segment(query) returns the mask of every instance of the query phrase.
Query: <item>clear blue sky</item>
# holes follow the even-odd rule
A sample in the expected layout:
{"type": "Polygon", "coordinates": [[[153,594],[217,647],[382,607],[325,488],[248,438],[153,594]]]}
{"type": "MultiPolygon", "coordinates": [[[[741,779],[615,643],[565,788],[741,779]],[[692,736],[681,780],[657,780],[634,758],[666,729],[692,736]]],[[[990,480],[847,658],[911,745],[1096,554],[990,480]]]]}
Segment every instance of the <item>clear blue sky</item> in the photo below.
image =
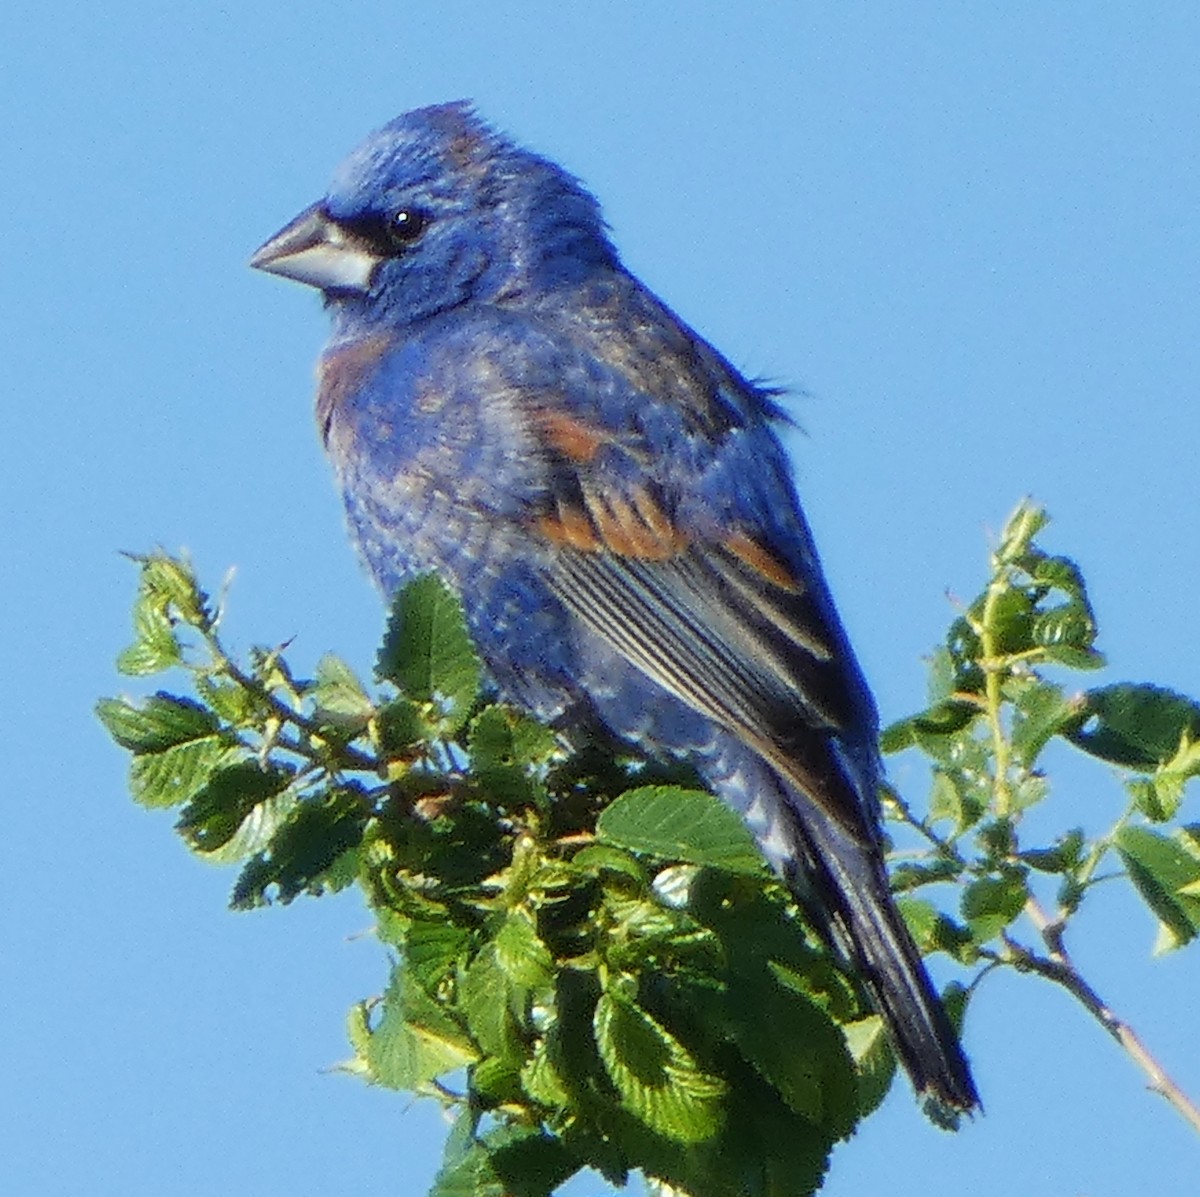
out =
{"type": "MultiPolygon", "coordinates": [[[[923,696],[922,660],[951,615],[944,593],[970,594],[980,581],[987,534],[1028,491],[1057,517],[1048,543],[1081,559],[1098,603],[1112,674],[1199,692],[1200,416],[1200,7],[1187,3],[963,5],[373,2],[37,4],[8,0],[0,62],[0,302],[5,352],[0,525],[5,637],[5,810],[0,859],[6,894],[0,934],[0,1190],[12,1196],[421,1193],[436,1168],[442,1132],[436,1111],[323,1070],[346,1054],[342,1025],[349,1004],[379,988],[385,965],[353,898],[237,916],[223,910],[231,877],[186,857],[166,817],[136,810],[124,795],[124,761],[90,716],[95,696],[120,688],[111,661],[125,640],[134,573],[117,550],[189,547],[210,582],[237,565],[228,629],[237,644],[292,637],[302,667],[331,647],[366,668],[382,624],[378,603],[350,553],[311,419],[311,369],[325,323],[312,294],[247,270],[247,254],[322,190],[333,165],[365,131],[410,107],[467,95],[497,124],[565,163],[600,195],[628,263],[742,368],[794,386],[791,406],[808,433],[793,440],[801,488],[844,614],[887,719],[911,711],[923,696]]],[[[1100,1031],[1056,991],[1012,976],[983,987],[967,1032],[988,1114],[955,1138],[926,1126],[903,1088],[834,1159],[829,1194],[1086,1196],[1195,1191],[1197,1141],[1100,1031]]],[[[1153,920],[1113,887],[1097,898],[1073,942],[1080,965],[1194,1094],[1200,1094],[1200,949],[1152,961],[1153,920]]],[[[1081,772],[1054,823],[1106,827],[1120,799],[1102,767],[1081,772]]],[[[894,777],[917,798],[925,787],[916,765],[900,763],[894,777]]]]}

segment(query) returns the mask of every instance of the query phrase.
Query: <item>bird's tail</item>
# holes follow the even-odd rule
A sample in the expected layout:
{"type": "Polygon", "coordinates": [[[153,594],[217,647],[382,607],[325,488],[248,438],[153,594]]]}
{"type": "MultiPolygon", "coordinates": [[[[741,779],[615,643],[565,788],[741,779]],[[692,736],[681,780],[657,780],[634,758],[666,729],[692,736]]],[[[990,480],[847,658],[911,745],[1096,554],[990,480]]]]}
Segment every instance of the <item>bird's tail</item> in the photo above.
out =
{"type": "Polygon", "coordinates": [[[909,932],[893,900],[880,853],[864,847],[804,801],[790,803],[797,864],[787,870],[792,889],[829,940],[859,975],[888,1031],[894,1049],[931,1118],[942,1126],[955,1127],[959,1115],[979,1108],[979,1099],[965,1055],[909,932]]]}

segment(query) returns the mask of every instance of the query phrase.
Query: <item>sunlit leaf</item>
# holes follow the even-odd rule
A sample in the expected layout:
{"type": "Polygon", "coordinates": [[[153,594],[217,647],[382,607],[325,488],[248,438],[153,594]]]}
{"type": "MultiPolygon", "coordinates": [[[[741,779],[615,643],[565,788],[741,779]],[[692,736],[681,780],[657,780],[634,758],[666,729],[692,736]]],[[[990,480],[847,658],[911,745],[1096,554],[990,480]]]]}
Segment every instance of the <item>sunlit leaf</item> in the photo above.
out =
{"type": "Polygon", "coordinates": [[[1066,734],[1078,747],[1098,758],[1139,770],[1148,771],[1173,758],[1179,750],[1182,738],[1200,739],[1200,704],[1171,690],[1148,684],[1122,683],[1090,690],[1084,695],[1085,703],[1079,725],[1066,734]]]}
{"type": "Polygon", "coordinates": [[[436,575],[428,574],[409,583],[394,597],[388,631],[377,662],[377,675],[396,684],[408,698],[418,702],[440,703],[448,722],[457,727],[470,711],[481,685],[482,671],[480,662],[469,636],[460,600],[436,575]]]}
{"type": "Polygon", "coordinates": [[[1114,841],[1132,881],[1143,899],[1167,930],[1171,938],[1167,946],[1178,947],[1188,942],[1200,932],[1200,898],[1188,889],[1200,881],[1200,861],[1179,842],[1143,827],[1127,825],[1119,830],[1114,841]]]}
{"type": "Polygon", "coordinates": [[[629,791],[609,805],[597,819],[597,835],[602,842],[667,860],[719,867],[730,871],[759,875],[765,870],[762,857],[752,836],[740,816],[713,796],[703,792],[668,786],[649,786],[629,791]]]}
{"type": "Polygon", "coordinates": [[[594,1030],[597,1049],[609,1076],[630,1113],[649,1128],[671,1140],[687,1143],[699,1142],[712,1136],[720,1125],[725,1084],[719,1078],[705,1072],[683,1045],[650,1015],[625,996],[612,990],[602,994],[595,1009],[594,1030]]]}

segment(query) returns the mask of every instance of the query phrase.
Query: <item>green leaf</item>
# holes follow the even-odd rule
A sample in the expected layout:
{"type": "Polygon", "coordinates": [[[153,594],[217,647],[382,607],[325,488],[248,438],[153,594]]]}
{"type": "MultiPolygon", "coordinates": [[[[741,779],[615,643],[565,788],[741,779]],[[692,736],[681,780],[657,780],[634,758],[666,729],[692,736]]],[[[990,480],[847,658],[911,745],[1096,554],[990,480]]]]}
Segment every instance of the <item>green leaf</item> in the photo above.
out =
{"type": "Polygon", "coordinates": [[[600,1058],[625,1107],[638,1121],[670,1140],[682,1143],[699,1143],[715,1134],[720,1126],[725,1085],[720,1078],[705,1072],[681,1043],[643,1009],[615,990],[603,992],[596,1006],[593,1027],[600,1058]]]}
{"type": "Polygon", "coordinates": [[[428,993],[433,993],[453,974],[456,964],[466,951],[471,941],[470,932],[446,921],[423,918],[409,919],[403,936],[403,958],[410,975],[428,993]]]}
{"type": "Polygon", "coordinates": [[[182,658],[182,647],[175,633],[174,624],[166,608],[165,601],[144,587],[133,609],[134,643],[121,652],[117,659],[118,672],[131,676],[142,676],[163,671],[178,663],[182,658]]]}
{"type": "Polygon", "coordinates": [[[399,591],[392,606],[387,633],[376,666],[378,676],[397,685],[408,698],[418,702],[439,704],[447,721],[457,728],[467,716],[479,692],[483,670],[470,638],[460,600],[436,575],[428,574],[413,580],[399,591]]]}
{"type": "MultiPolygon", "coordinates": [[[[506,707],[492,705],[484,708],[469,724],[467,745],[475,777],[487,800],[500,806],[525,805],[535,802],[540,791],[531,774],[528,751],[533,742],[526,725],[537,727],[506,707]]],[[[553,733],[546,729],[538,729],[546,732],[553,742],[553,733]]]]}
{"type": "Polygon", "coordinates": [[[100,699],[95,709],[97,715],[115,741],[121,746],[136,753],[159,752],[177,745],[203,738],[219,730],[219,722],[214,714],[193,700],[158,691],[139,706],[124,699],[100,699]]]}
{"type": "Polygon", "coordinates": [[[525,990],[538,990],[550,984],[553,974],[553,962],[550,952],[539,937],[531,919],[522,911],[514,910],[508,914],[493,941],[497,963],[513,985],[525,990]]]}
{"type": "Polygon", "coordinates": [[[1180,808],[1188,782],[1200,775],[1200,740],[1193,740],[1189,731],[1185,732],[1174,757],[1160,765],[1149,779],[1137,779],[1127,782],[1127,788],[1133,796],[1138,809],[1154,822],[1164,822],[1174,817],[1180,808]]]}
{"type": "Polygon", "coordinates": [[[1000,591],[990,604],[991,631],[995,641],[997,651],[1002,654],[1017,654],[1026,652],[1033,646],[1034,602],[1029,593],[1022,589],[1010,587],[1000,591]]]}
{"type": "Polygon", "coordinates": [[[972,704],[954,700],[947,700],[938,703],[917,715],[897,721],[885,728],[880,737],[881,751],[886,754],[893,754],[913,746],[924,747],[931,738],[953,736],[971,723],[979,714],[979,710],[972,704]]]}
{"type": "Polygon", "coordinates": [[[1001,534],[1000,543],[995,555],[999,564],[1013,564],[1026,555],[1033,538],[1050,522],[1045,510],[1026,497],[1019,504],[1007,521],[1001,534]]]}
{"type": "Polygon", "coordinates": [[[600,877],[609,876],[613,874],[628,878],[638,890],[644,890],[647,883],[646,872],[636,858],[624,850],[605,844],[590,844],[576,852],[571,861],[576,867],[600,877]]]}
{"type": "Polygon", "coordinates": [[[141,584],[145,593],[173,607],[183,621],[193,627],[206,628],[213,623],[207,597],[199,587],[194,571],[187,562],[159,552],[155,552],[139,559],[141,566],[141,584]]]}
{"type": "Polygon", "coordinates": [[[982,817],[986,810],[986,802],[981,799],[973,785],[964,784],[965,778],[959,770],[948,771],[944,768],[934,768],[929,803],[929,817],[932,822],[945,820],[951,822],[954,837],[974,826],[982,817]]]}
{"type": "Polygon", "coordinates": [[[401,966],[395,970],[383,1001],[383,1011],[367,1042],[365,1058],[373,1080],[387,1087],[403,1090],[419,1090],[438,1077],[473,1062],[479,1057],[470,1042],[457,1026],[408,976],[401,966]]]}
{"type": "Polygon", "coordinates": [[[1022,861],[1038,871],[1053,874],[1068,872],[1078,867],[1082,860],[1082,851],[1085,841],[1082,829],[1074,829],[1058,839],[1053,847],[1046,849],[1027,849],[1020,852],[1019,856],[1022,861]]]}
{"type": "Polygon", "coordinates": [[[1181,840],[1175,840],[1145,828],[1126,825],[1118,831],[1114,840],[1131,880],[1144,900],[1166,929],[1168,936],[1164,946],[1168,948],[1179,947],[1193,939],[1200,930],[1200,898],[1193,889],[1200,880],[1200,862],[1181,840]]]}
{"type": "Polygon", "coordinates": [[[358,848],[368,819],[359,787],[347,785],[341,789],[326,791],[317,798],[298,803],[291,815],[271,838],[268,848],[254,856],[244,867],[234,887],[230,905],[235,909],[249,909],[269,903],[274,898],[286,905],[301,893],[320,894],[332,887],[330,872],[345,853],[358,848]]]}
{"type": "Polygon", "coordinates": [[[1096,626],[1090,609],[1083,602],[1073,601],[1054,606],[1038,612],[1033,621],[1032,636],[1034,643],[1047,648],[1070,649],[1087,655],[1092,648],[1096,633],[1096,626]]]}
{"type": "Polygon", "coordinates": [[[1095,670],[1104,668],[1107,663],[1106,657],[1100,652],[1090,649],[1081,649],[1065,644],[1051,644],[1043,648],[1044,657],[1049,662],[1077,670],[1095,670]]]}
{"type": "Polygon", "coordinates": [[[533,1053],[521,1071],[522,1086],[529,1098],[540,1106],[564,1111],[572,1102],[571,1094],[550,1055],[545,1038],[535,1042],[533,1053]]]}
{"type": "Polygon", "coordinates": [[[428,743],[432,731],[419,706],[408,699],[400,697],[389,702],[378,710],[376,720],[379,752],[384,759],[391,760],[411,757],[416,749],[428,743]]]}
{"type": "Polygon", "coordinates": [[[843,1026],[847,1046],[857,1070],[858,1116],[864,1118],[877,1109],[889,1092],[897,1071],[897,1063],[882,1018],[877,1015],[872,1015],[843,1026]]]}
{"type": "Polygon", "coordinates": [[[272,803],[289,785],[294,775],[293,770],[277,766],[264,766],[255,760],[237,762],[212,771],[202,787],[197,790],[180,816],[175,827],[192,849],[220,862],[236,860],[266,848],[294,802],[272,803]]]}
{"type": "Polygon", "coordinates": [[[842,1030],[804,991],[787,982],[788,974],[767,966],[734,974],[730,979],[729,1004],[732,1037],[745,1058],[780,1094],[790,1109],[812,1123],[828,1128],[834,1138],[848,1134],[855,1120],[858,1102],[855,1072],[842,1030]]]}
{"type": "Polygon", "coordinates": [[[461,986],[460,1004],[473,1040],[484,1054],[506,1060],[519,1067],[524,1061],[525,1049],[517,1013],[524,1014],[523,994],[515,988],[509,976],[499,962],[495,943],[488,943],[476,956],[467,970],[461,986]]]}
{"type": "Polygon", "coordinates": [[[760,875],[765,871],[765,865],[754,839],[739,815],[713,796],[704,792],[671,786],[648,786],[626,792],[603,811],[597,821],[597,837],[600,841],[635,852],[649,854],[664,860],[714,866],[732,872],[760,875]]]}
{"type": "Polygon", "coordinates": [[[428,1197],[548,1197],[581,1166],[581,1162],[558,1138],[528,1127],[502,1126],[490,1131],[480,1140],[475,1140],[440,1170],[428,1197]]]}
{"type": "Polygon", "coordinates": [[[195,679],[196,690],[203,702],[220,718],[235,727],[247,727],[257,724],[263,715],[263,708],[258,697],[238,683],[221,681],[209,675],[198,675],[195,679]]]}
{"type": "Polygon", "coordinates": [[[165,808],[188,802],[203,788],[218,769],[237,759],[241,750],[229,744],[223,736],[214,734],[157,751],[135,754],[130,767],[130,792],[135,801],[148,808],[165,808]]]}
{"type": "Polygon", "coordinates": [[[1004,876],[980,878],[967,886],[963,893],[961,903],[962,913],[976,942],[983,943],[995,937],[1022,912],[1029,895],[1024,877],[1015,872],[1004,876]]]}
{"type": "Polygon", "coordinates": [[[1035,583],[1060,592],[1071,599],[1089,607],[1082,572],[1073,560],[1064,556],[1039,555],[1035,561],[1025,563],[1029,573],[1035,583]]]}
{"type": "Polygon", "coordinates": [[[942,950],[960,961],[969,962],[976,955],[968,930],[954,921],[927,900],[908,896],[901,896],[896,899],[896,904],[920,952],[925,956],[942,950]]]}
{"type": "Polygon", "coordinates": [[[350,666],[332,654],[325,654],[318,662],[310,695],[315,707],[318,721],[329,724],[347,732],[356,733],[365,728],[375,713],[374,704],[350,666]]]}
{"type": "Polygon", "coordinates": [[[1076,723],[1085,703],[1081,695],[1066,696],[1061,687],[1047,682],[1039,682],[1026,689],[1014,703],[1015,713],[1012,736],[1012,744],[1017,760],[1027,768],[1032,768],[1043,749],[1050,739],[1076,723]]]}
{"type": "Polygon", "coordinates": [[[559,742],[556,733],[510,707],[499,705],[486,706],[471,722],[468,743],[468,749],[476,770],[500,767],[526,767],[544,764],[559,751],[559,742]]]}
{"type": "Polygon", "coordinates": [[[1200,705],[1183,695],[1154,685],[1121,683],[1088,691],[1084,696],[1085,704],[1077,726],[1065,734],[1081,749],[1103,760],[1143,771],[1149,771],[1175,757],[1185,736],[1192,740],[1200,739],[1200,705]]]}

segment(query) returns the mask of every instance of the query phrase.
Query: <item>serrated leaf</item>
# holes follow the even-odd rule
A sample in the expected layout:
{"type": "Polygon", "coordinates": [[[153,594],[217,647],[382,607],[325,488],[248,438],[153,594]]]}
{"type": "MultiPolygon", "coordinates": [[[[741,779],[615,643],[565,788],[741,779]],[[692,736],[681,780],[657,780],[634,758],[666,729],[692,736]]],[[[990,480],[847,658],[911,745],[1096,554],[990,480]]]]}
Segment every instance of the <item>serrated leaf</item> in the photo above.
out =
{"type": "Polygon", "coordinates": [[[428,574],[414,580],[400,590],[393,602],[388,629],[376,666],[378,677],[394,682],[407,697],[415,701],[439,704],[448,722],[456,728],[469,713],[482,682],[482,668],[470,638],[460,601],[436,575],[428,574]]]}
{"type": "Polygon", "coordinates": [[[319,659],[315,672],[314,683],[309,694],[315,706],[317,720],[350,732],[357,732],[365,728],[375,713],[375,706],[359,679],[347,663],[332,654],[325,654],[319,659]]]}
{"type": "Polygon", "coordinates": [[[331,885],[329,873],[344,855],[360,845],[367,820],[359,788],[349,785],[342,789],[326,791],[320,797],[300,802],[271,838],[268,848],[254,856],[244,867],[235,884],[230,904],[235,909],[250,909],[277,900],[285,905],[302,893],[323,894],[331,885]]]}
{"type": "Polygon", "coordinates": [[[539,937],[531,919],[521,911],[515,910],[508,914],[493,941],[498,965],[514,986],[527,990],[535,990],[549,985],[553,974],[553,961],[549,950],[539,937]]]}
{"type": "Polygon", "coordinates": [[[597,837],[600,841],[635,852],[650,854],[664,860],[714,866],[732,872],[761,875],[765,868],[762,857],[750,832],[739,815],[710,794],[671,786],[647,786],[626,792],[607,807],[597,819],[597,837]]]}
{"type": "Polygon", "coordinates": [[[1034,582],[1057,590],[1072,599],[1087,605],[1086,591],[1081,571],[1072,559],[1062,556],[1039,555],[1035,561],[1025,565],[1034,582]]]}
{"type": "Polygon", "coordinates": [[[1085,604],[1076,601],[1060,604],[1041,611],[1034,618],[1031,635],[1034,643],[1047,648],[1070,649],[1086,654],[1090,651],[1096,635],[1096,626],[1091,612],[1085,604]]]}
{"type": "Polygon", "coordinates": [[[855,1064],[857,1073],[858,1116],[864,1118],[877,1109],[889,1092],[897,1070],[897,1063],[882,1019],[877,1014],[843,1026],[848,1049],[855,1064]]]}
{"type": "Polygon", "coordinates": [[[1080,671],[1103,669],[1108,661],[1103,654],[1093,649],[1081,649],[1067,644],[1051,644],[1042,648],[1046,661],[1080,671]]]}
{"type": "Polygon", "coordinates": [[[896,899],[896,904],[920,952],[925,956],[940,951],[963,963],[972,963],[978,955],[969,930],[950,918],[925,899],[902,896],[896,899]]]}
{"type": "Polygon", "coordinates": [[[924,746],[930,738],[953,736],[969,725],[979,714],[978,708],[971,704],[954,700],[947,700],[935,704],[919,714],[895,722],[883,730],[880,739],[881,751],[886,754],[893,754],[913,746],[924,746]]]}
{"type": "Polygon", "coordinates": [[[173,621],[166,610],[164,600],[143,588],[133,609],[134,643],[120,653],[117,659],[118,672],[131,676],[141,676],[163,671],[178,663],[182,657],[182,647],[175,633],[173,621]]]}
{"type": "Polygon", "coordinates": [[[257,722],[261,714],[257,698],[249,691],[237,683],[219,681],[208,675],[199,675],[195,680],[197,692],[205,704],[223,720],[236,727],[248,726],[257,722]]]}
{"type": "MultiPolygon", "coordinates": [[[[215,864],[232,864],[246,859],[263,850],[294,810],[298,798],[291,791],[285,790],[258,803],[251,809],[231,836],[222,844],[209,850],[202,850],[205,860],[215,864]]],[[[343,888],[354,880],[353,874],[339,882],[331,878],[329,889],[334,890],[343,888]]]]}
{"type": "Polygon", "coordinates": [[[492,705],[486,707],[471,721],[468,739],[468,749],[474,766],[478,769],[502,767],[527,767],[544,763],[558,750],[558,738],[554,731],[505,706],[492,705]]]}
{"type": "Polygon", "coordinates": [[[948,770],[944,767],[934,768],[929,803],[929,818],[932,822],[949,821],[953,827],[952,836],[956,836],[976,825],[986,812],[986,803],[980,796],[976,785],[967,783],[966,778],[961,770],[948,770]]]}
{"type": "Polygon", "coordinates": [[[1085,695],[1085,706],[1078,726],[1066,733],[1073,743],[1091,755],[1113,763],[1148,772],[1174,757],[1185,737],[1200,739],[1200,705],[1183,695],[1154,685],[1122,683],[1090,690],[1085,695]]]}
{"type": "Polygon", "coordinates": [[[1185,732],[1175,755],[1156,769],[1149,779],[1135,779],[1126,783],[1139,809],[1153,822],[1164,822],[1173,818],[1180,808],[1188,782],[1200,774],[1200,740],[1193,740],[1189,732],[1185,732]]]}
{"type": "Polygon", "coordinates": [[[962,913],[977,943],[984,943],[996,936],[1021,913],[1029,895],[1024,878],[1015,873],[1007,876],[979,878],[965,888],[961,901],[962,913]]]}
{"type": "Polygon", "coordinates": [[[378,748],[381,756],[387,761],[406,757],[428,742],[431,729],[418,706],[407,699],[400,698],[389,703],[378,712],[376,723],[378,748]]]}
{"type": "Polygon", "coordinates": [[[834,1139],[849,1133],[855,1120],[858,1102],[855,1072],[841,1028],[804,991],[786,983],[787,975],[769,967],[737,972],[730,978],[729,999],[732,1038],[747,1061],[779,1092],[790,1109],[812,1123],[826,1128],[834,1139]]]}
{"type": "Polygon", "coordinates": [[[403,961],[413,979],[427,992],[432,993],[453,973],[455,964],[467,950],[472,938],[470,932],[447,922],[424,918],[409,919],[403,934],[403,961]]]}
{"type": "Polygon", "coordinates": [[[1012,743],[1017,760],[1027,768],[1031,768],[1050,739],[1076,723],[1085,703],[1081,695],[1066,696],[1060,686],[1045,682],[1039,682],[1025,689],[1014,705],[1016,715],[1013,726],[1012,743]]]}
{"type": "Polygon", "coordinates": [[[559,1139],[534,1129],[502,1126],[491,1131],[480,1140],[476,1140],[446,1163],[437,1176],[428,1197],[548,1197],[582,1165],[559,1139]]]}
{"type": "Polygon", "coordinates": [[[1200,899],[1187,890],[1200,880],[1200,861],[1179,842],[1146,828],[1126,825],[1117,832],[1114,841],[1131,880],[1146,903],[1171,935],[1170,947],[1178,947],[1194,938],[1200,929],[1200,899]]]}
{"type": "Polygon", "coordinates": [[[991,624],[990,629],[998,652],[1002,654],[1017,654],[1026,652],[1033,647],[1034,601],[1027,591],[1012,586],[1000,591],[991,601],[988,608],[991,624]]]}
{"type": "Polygon", "coordinates": [[[138,705],[123,699],[100,699],[95,709],[97,715],[115,741],[122,747],[137,753],[159,752],[177,745],[203,738],[219,730],[219,722],[213,714],[194,700],[159,692],[138,705]]]}
{"type": "Polygon", "coordinates": [[[1046,849],[1027,849],[1020,852],[1019,857],[1022,861],[1038,871],[1053,874],[1066,872],[1077,867],[1080,863],[1084,837],[1081,829],[1075,829],[1060,838],[1053,847],[1046,849]]]}
{"type": "Polygon", "coordinates": [[[158,751],[137,753],[130,764],[130,792],[135,801],[148,808],[164,808],[187,803],[205,786],[215,771],[241,756],[241,749],[230,745],[222,735],[210,735],[158,751]]]}
{"type": "Polygon", "coordinates": [[[498,960],[495,943],[488,943],[476,956],[467,970],[461,985],[460,1006],[473,1039],[483,1054],[510,1061],[519,1066],[525,1058],[525,1046],[514,1006],[524,1004],[498,960]]]}
{"type": "Polygon", "coordinates": [[[496,1057],[486,1056],[470,1067],[470,1090],[475,1101],[487,1107],[521,1103],[524,1096],[520,1081],[520,1062],[510,1057],[496,1057]]]}
{"type": "Polygon", "coordinates": [[[383,1002],[383,1012],[366,1045],[365,1058],[374,1081],[387,1087],[403,1090],[418,1090],[438,1077],[475,1061],[479,1056],[465,1035],[407,976],[404,969],[395,969],[383,1002]]]}
{"type": "Polygon", "coordinates": [[[1000,543],[996,553],[997,560],[1001,563],[1013,563],[1027,554],[1032,540],[1049,522],[1049,518],[1044,509],[1025,497],[1019,504],[1007,521],[1001,534],[1000,543]]]}
{"type": "Polygon", "coordinates": [[[572,1101],[571,1095],[549,1053],[545,1039],[539,1039],[536,1043],[532,1054],[521,1071],[522,1086],[531,1100],[544,1107],[562,1110],[568,1108],[572,1101]]]}
{"type": "Polygon", "coordinates": [[[624,1106],[639,1121],[667,1139],[681,1143],[699,1143],[713,1136],[721,1125],[725,1084],[720,1078],[704,1072],[690,1052],[654,1018],[622,994],[609,989],[597,1001],[593,1022],[596,1045],[602,1062],[624,1106]]]}
{"type": "Polygon", "coordinates": [[[199,587],[194,571],[188,563],[160,552],[156,552],[140,558],[142,587],[146,593],[170,604],[187,624],[199,628],[207,627],[211,622],[211,615],[208,609],[207,597],[199,587]]]}
{"type": "Polygon", "coordinates": [[[625,851],[607,844],[592,844],[584,847],[572,857],[572,864],[581,869],[597,875],[616,874],[627,877],[640,889],[645,888],[647,878],[644,868],[632,855],[625,851]]]}
{"type": "Polygon", "coordinates": [[[116,667],[119,673],[130,677],[146,676],[165,671],[180,661],[182,656],[181,647],[173,635],[150,639],[140,639],[120,652],[116,660],[116,667]]]}
{"type": "Polygon", "coordinates": [[[890,884],[894,893],[901,893],[913,890],[924,885],[956,880],[962,870],[962,866],[951,859],[931,857],[928,863],[902,861],[890,870],[890,884]]]}
{"type": "Polygon", "coordinates": [[[217,862],[232,861],[266,848],[294,802],[272,803],[289,785],[294,774],[292,770],[276,766],[263,767],[258,761],[243,760],[213,770],[202,786],[194,793],[175,827],[192,849],[217,862]]]}

